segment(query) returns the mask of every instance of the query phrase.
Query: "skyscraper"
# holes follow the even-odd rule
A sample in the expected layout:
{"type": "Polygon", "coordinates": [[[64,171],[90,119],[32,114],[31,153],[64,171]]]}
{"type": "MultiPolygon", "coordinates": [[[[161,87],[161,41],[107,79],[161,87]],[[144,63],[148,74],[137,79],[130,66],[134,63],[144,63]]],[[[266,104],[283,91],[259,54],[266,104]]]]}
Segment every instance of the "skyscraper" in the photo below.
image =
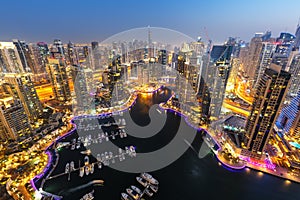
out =
{"type": "Polygon", "coordinates": [[[19,98],[22,103],[25,111],[30,120],[34,122],[36,120],[42,115],[42,106],[40,102],[39,98],[34,87],[34,85],[31,79],[30,74],[26,73],[22,73],[20,74],[5,74],[4,80],[8,83],[9,83],[15,92],[16,97],[18,100],[19,98]]]}
{"type": "Polygon", "coordinates": [[[270,66],[273,54],[275,53],[276,47],[277,46],[276,43],[268,42],[263,42],[262,45],[262,49],[261,54],[259,60],[260,62],[256,69],[254,77],[254,81],[256,85],[259,79],[260,81],[260,78],[264,72],[266,68],[267,68],[270,66]]]}
{"type": "Polygon", "coordinates": [[[289,105],[283,108],[278,118],[276,125],[283,130],[284,133],[294,137],[298,137],[299,139],[300,133],[300,90],[295,98],[293,98],[289,105]]]}
{"type": "Polygon", "coordinates": [[[58,39],[55,39],[52,46],[50,53],[51,53],[51,57],[53,58],[60,59],[64,59],[65,57],[65,52],[62,41],[58,39]]]}
{"type": "Polygon", "coordinates": [[[23,66],[17,50],[15,46],[12,42],[0,42],[0,72],[5,73],[20,73],[25,72],[25,70],[24,66],[23,66]]]}
{"type": "Polygon", "coordinates": [[[70,65],[77,65],[78,63],[78,59],[76,53],[76,49],[74,48],[74,44],[70,42],[69,41],[67,48],[67,60],[70,65]]]}
{"type": "Polygon", "coordinates": [[[49,58],[48,61],[47,67],[47,71],[49,75],[52,86],[53,91],[55,96],[55,99],[59,101],[67,101],[71,99],[71,94],[69,85],[68,80],[67,71],[66,73],[66,68],[65,64],[62,59],[55,59],[49,58]]]}
{"type": "Polygon", "coordinates": [[[282,104],[287,93],[287,88],[289,87],[290,83],[291,74],[285,71],[281,70],[281,66],[280,66],[271,63],[270,68],[266,69],[264,73],[261,77],[257,85],[256,90],[253,106],[249,117],[248,117],[245,130],[246,130],[244,141],[242,154],[256,158],[260,158],[264,152],[266,145],[273,130],[274,125],[277,118],[281,110],[282,104]]]}
{"type": "Polygon", "coordinates": [[[289,72],[290,72],[292,76],[291,81],[291,85],[289,89],[288,96],[291,97],[295,97],[300,89],[300,53],[296,54],[292,60],[291,64],[289,68],[289,72]]]}
{"type": "Polygon", "coordinates": [[[296,48],[299,48],[300,44],[300,26],[298,23],[295,35],[296,37],[294,45],[296,48]]]}
{"type": "Polygon", "coordinates": [[[76,97],[76,104],[72,104],[76,106],[73,107],[73,112],[79,114],[87,113],[89,110],[94,105],[91,105],[94,97],[90,92],[88,85],[90,80],[91,82],[92,77],[89,77],[93,74],[88,73],[89,71],[88,69],[84,69],[82,66],[74,65],[71,68],[72,80],[74,85],[74,89],[76,97]]]}
{"type": "Polygon", "coordinates": [[[13,98],[12,96],[8,95],[4,95],[0,96],[0,138],[3,139],[7,139],[5,140],[11,139],[15,140],[19,138],[20,137],[25,137],[29,134],[31,133],[31,128],[29,123],[28,118],[21,102],[13,98]]]}
{"type": "Polygon", "coordinates": [[[255,37],[251,39],[251,40],[248,53],[247,58],[245,63],[243,63],[245,73],[249,76],[249,80],[254,80],[256,70],[260,63],[260,57],[262,49],[262,38],[260,37],[255,37]]]}
{"type": "Polygon", "coordinates": [[[232,45],[214,45],[210,54],[210,59],[204,68],[206,68],[203,74],[205,83],[209,89],[209,93],[210,100],[209,111],[210,115],[214,117],[219,117],[220,115],[226,87],[231,67],[230,63],[231,63],[232,45]]]}

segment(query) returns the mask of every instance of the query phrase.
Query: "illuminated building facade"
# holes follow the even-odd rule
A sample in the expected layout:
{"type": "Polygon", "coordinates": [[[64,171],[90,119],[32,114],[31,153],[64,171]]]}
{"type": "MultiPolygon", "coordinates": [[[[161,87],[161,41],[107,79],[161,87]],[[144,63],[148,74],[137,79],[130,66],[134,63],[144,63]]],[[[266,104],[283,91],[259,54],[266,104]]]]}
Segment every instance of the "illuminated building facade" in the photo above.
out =
{"type": "Polygon", "coordinates": [[[42,106],[40,102],[39,98],[34,87],[34,85],[31,79],[30,74],[26,73],[21,73],[23,74],[5,74],[4,78],[6,82],[10,84],[15,92],[16,97],[22,102],[25,111],[30,120],[34,122],[35,121],[42,115],[42,106]]]}
{"type": "Polygon", "coordinates": [[[300,55],[298,52],[293,58],[291,64],[289,68],[289,72],[290,72],[292,76],[291,85],[289,89],[289,97],[295,97],[300,89],[300,55]]]}
{"type": "Polygon", "coordinates": [[[291,74],[285,71],[281,70],[281,66],[271,64],[270,68],[266,69],[259,81],[256,88],[256,92],[253,105],[252,110],[249,117],[248,117],[245,130],[246,130],[243,147],[244,148],[242,152],[245,155],[257,158],[261,158],[273,129],[275,122],[281,110],[281,107],[287,92],[287,88],[289,87],[290,83],[291,74]]]}
{"type": "Polygon", "coordinates": [[[21,137],[25,137],[29,134],[31,133],[31,128],[29,123],[28,118],[21,102],[16,100],[11,96],[1,96],[0,99],[0,138],[6,140],[11,139],[15,140],[21,137]]]}
{"type": "Polygon", "coordinates": [[[269,67],[271,63],[273,54],[275,53],[277,45],[276,44],[276,43],[267,42],[263,42],[262,45],[262,49],[260,59],[260,63],[257,67],[255,73],[254,82],[257,84],[258,81],[262,75],[264,73],[265,69],[269,67]]]}
{"type": "Polygon", "coordinates": [[[5,73],[20,73],[25,72],[24,66],[23,66],[20,58],[17,49],[13,43],[14,42],[0,42],[0,72],[5,73]]]}
{"type": "Polygon", "coordinates": [[[292,136],[295,137],[299,138],[300,134],[300,91],[299,91],[297,96],[292,100],[290,104],[282,109],[282,111],[279,116],[277,122],[277,126],[282,129],[284,133],[292,136]]]}
{"type": "Polygon", "coordinates": [[[67,71],[66,73],[66,68],[65,64],[62,59],[48,59],[47,70],[52,86],[53,91],[55,96],[55,99],[59,101],[67,101],[71,99],[71,94],[69,85],[68,80],[67,71]]]}

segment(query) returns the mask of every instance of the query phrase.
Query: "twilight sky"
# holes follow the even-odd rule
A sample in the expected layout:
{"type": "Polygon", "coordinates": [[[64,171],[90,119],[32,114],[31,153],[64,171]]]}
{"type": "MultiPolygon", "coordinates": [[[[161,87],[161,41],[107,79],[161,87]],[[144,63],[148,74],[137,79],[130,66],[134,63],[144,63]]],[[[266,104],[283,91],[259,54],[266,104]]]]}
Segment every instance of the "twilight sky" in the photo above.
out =
{"type": "Polygon", "coordinates": [[[271,30],[274,36],[278,36],[281,31],[286,31],[294,34],[300,15],[300,0],[181,0],[102,0],[1,0],[0,5],[0,41],[6,41],[16,38],[25,40],[29,42],[34,42],[41,41],[52,42],[54,38],[59,38],[65,43],[70,40],[73,42],[89,42],[93,40],[99,41],[103,40],[112,35],[129,29],[148,26],[170,28],[188,35],[195,38],[199,35],[206,39],[204,28],[205,26],[210,38],[216,43],[220,43],[224,41],[230,36],[239,37],[244,40],[249,41],[255,32],[263,32],[267,30],[271,30]]]}

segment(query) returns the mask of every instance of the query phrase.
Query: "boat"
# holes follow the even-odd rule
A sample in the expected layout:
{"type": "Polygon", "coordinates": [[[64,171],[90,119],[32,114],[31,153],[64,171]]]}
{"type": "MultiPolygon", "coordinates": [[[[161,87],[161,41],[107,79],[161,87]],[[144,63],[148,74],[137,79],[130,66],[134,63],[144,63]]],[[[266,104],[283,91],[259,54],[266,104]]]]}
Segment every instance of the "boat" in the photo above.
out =
{"type": "Polygon", "coordinates": [[[142,191],[137,187],[133,185],[132,184],[131,189],[132,189],[140,195],[141,195],[142,191]]]}
{"type": "Polygon", "coordinates": [[[156,193],[157,193],[158,189],[158,186],[152,185],[149,186],[152,191],[156,193]]]}
{"type": "Polygon", "coordinates": [[[102,164],[99,160],[98,165],[98,169],[101,169],[102,168],[102,164]]]}
{"type": "Polygon", "coordinates": [[[129,195],[125,193],[121,193],[121,199],[124,200],[132,200],[132,199],[129,195]]]}
{"type": "Polygon", "coordinates": [[[131,156],[136,157],[136,151],[134,146],[130,146],[129,151],[131,156]]]}
{"type": "Polygon", "coordinates": [[[128,194],[136,200],[139,199],[140,195],[139,197],[139,194],[132,190],[133,189],[127,188],[126,191],[128,194]]]}
{"type": "Polygon", "coordinates": [[[87,165],[89,164],[89,158],[90,157],[86,156],[84,158],[84,164],[87,165]]]}
{"type": "Polygon", "coordinates": [[[90,166],[90,173],[93,174],[94,172],[94,164],[93,162],[90,166]]]}
{"type": "Polygon", "coordinates": [[[75,169],[74,165],[74,161],[71,161],[70,164],[70,171],[74,171],[75,169]]]}
{"type": "Polygon", "coordinates": [[[145,194],[149,196],[150,197],[154,196],[153,195],[153,192],[149,191],[149,189],[147,187],[145,190],[145,194]]]}
{"type": "Polygon", "coordinates": [[[97,154],[97,158],[96,156],[97,161],[101,161],[101,155],[99,154],[97,154]]]}
{"type": "Polygon", "coordinates": [[[136,177],[136,179],[143,187],[147,187],[148,183],[146,180],[140,177],[136,177]]]}
{"type": "Polygon", "coordinates": [[[84,168],[85,170],[85,174],[88,175],[90,171],[90,168],[87,164],[84,168]]]}
{"type": "Polygon", "coordinates": [[[81,167],[80,170],[79,176],[82,177],[84,176],[84,167],[81,167]]]}
{"type": "Polygon", "coordinates": [[[141,177],[148,181],[150,183],[154,185],[158,185],[159,183],[156,179],[152,177],[153,176],[149,174],[144,172],[144,173],[141,174],[141,177]]]}
{"type": "Polygon", "coordinates": [[[65,167],[65,173],[69,173],[70,171],[70,166],[68,162],[65,167]]]}
{"type": "Polygon", "coordinates": [[[89,149],[88,149],[84,151],[79,152],[82,154],[89,155],[91,154],[91,150],[89,149]]]}

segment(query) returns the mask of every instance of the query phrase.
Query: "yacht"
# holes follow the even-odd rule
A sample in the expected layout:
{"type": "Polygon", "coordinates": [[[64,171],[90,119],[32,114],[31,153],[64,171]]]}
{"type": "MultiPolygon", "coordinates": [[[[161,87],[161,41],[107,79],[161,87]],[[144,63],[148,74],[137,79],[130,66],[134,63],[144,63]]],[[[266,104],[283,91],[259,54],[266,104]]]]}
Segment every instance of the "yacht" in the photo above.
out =
{"type": "Polygon", "coordinates": [[[136,179],[142,186],[147,187],[148,183],[146,180],[140,177],[136,177],[136,179]]]}
{"type": "Polygon", "coordinates": [[[70,171],[74,171],[75,169],[74,165],[74,161],[71,161],[70,164],[70,171]]]}
{"type": "Polygon", "coordinates": [[[129,195],[125,193],[121,193],[121,199],[124,200],[132,200],[132,199],[129,195]]]}
{"type": "Polygon", "coordinates": [[[89,164],[89,158],[90,157],[86,156],[84,158],[84,164],[87,165],[89,164]]]}
{"type": "Polygon", "coordinates": [[[93,174],[94,172],[94,164],[93,162],[90,166],[90,173],[93,174]]]}
{"type": "Polygon", "coordinates": [[[158,186],[152,185],[149,186],[152,191],[156,193],[157,193],[158,189],[158,186]]]}
{"type": "Polygon", "coordinates": [[[91,154],[91,150],[89,149],[88,149],[84,151],[79,152],[82,154],[89,155],[91,154]]]}
{"type": "Polygon", "coordinates": [[[65,167],[65,173],[69,173],[70,171],[70,166],[68,162],[65,167]]]}
{"type": "Polygon", "coordinates": [[[132,191],[133,190],[139,194],[140,196],[142,192],[138,187],[137,187],[133,185],[131,187],[132,191]]]}
{"type": "Polygon", "coordinates": [[[138,200],[140,196],[138,196],[140,195],[131,189],[127,188],[126,191],[128,194],[136,200],[138,200]]]}
{"type": "Polygon", "coordinates": [[[80,170],[79,176],[82,177],[84,176],[84,167],[81,167],[80,170]]]}
{"type": "Polygon", "coordinates": [[[148,187],[147,189],[146,187],[145,192],[149,197],[152,197],[153,196],[153,192],[149,191],[148,187]]]}
{"type": "Polygon", "coordinates": [[[142,172],[141,177],[145,179],[150,183],[154,185],[158,185],[159,183],[156,179],[152,177],[153,176],[147,173],[143,173],[142,172]]]}
{"type": "Polygon", "coordinates": [[[87,164],[84,168],[85,169],[85,173],[87,176],[90,172],[90,168],[87,164]]]}

